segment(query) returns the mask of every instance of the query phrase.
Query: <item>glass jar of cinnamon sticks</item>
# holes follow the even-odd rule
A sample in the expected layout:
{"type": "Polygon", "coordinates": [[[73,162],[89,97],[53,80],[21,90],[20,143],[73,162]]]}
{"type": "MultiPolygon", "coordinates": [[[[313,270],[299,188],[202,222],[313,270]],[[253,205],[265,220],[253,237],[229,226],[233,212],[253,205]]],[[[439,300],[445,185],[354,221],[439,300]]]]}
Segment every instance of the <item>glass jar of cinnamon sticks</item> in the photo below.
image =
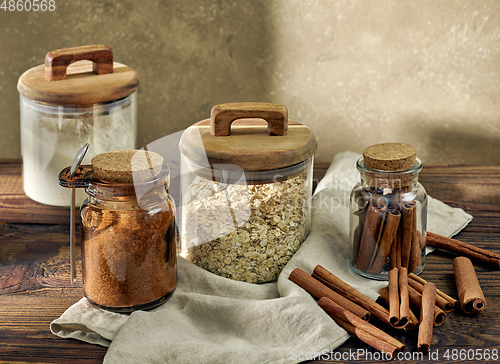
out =
{"type": "Polygon", "coordinates": [[[419,274],[424,268],[425,259],[427,204],[427,195],[425,189],[418,181],[418,175],[422,168],[422,163],[416,156],[416,149],[410,145],[399,143],[383,143],[368,147],[363,152],[363,157],[358,160],[357,165],[361,179],[351,192],[350,229],[350,240],[352,244],[351,268],[355,273],[368,278],[384,280],[388,278],[388,271],[395,267],[406,267],[409,273],[419,274]]]}

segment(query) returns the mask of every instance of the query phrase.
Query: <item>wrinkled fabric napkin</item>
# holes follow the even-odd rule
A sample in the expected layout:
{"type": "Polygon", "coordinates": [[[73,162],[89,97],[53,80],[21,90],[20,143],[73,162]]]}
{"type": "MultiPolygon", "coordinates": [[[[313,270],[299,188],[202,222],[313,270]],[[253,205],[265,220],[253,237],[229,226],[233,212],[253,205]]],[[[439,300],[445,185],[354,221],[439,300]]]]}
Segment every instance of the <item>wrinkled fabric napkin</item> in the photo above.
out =
{"type": "MultiPolygon", "coordinates": [[[[309,236],[284,269],[276,283],[256,284],[235,281],[214,275],[179,257],[178,266],[178,286],[173,296],[164,304],[148,311],[137,311],[129,315],[108,312],[92,306],[84,298],[69,308],[62,316],[51,323],[51,332],[63,338],[72,338],[109,347],[104,363],[295,363],[331,352],[348,339],[349,335],[324,313],[311,296],[287,278],[296,266],[310,273],[316,265],[320,264],[371,298],[377,299],[378,290],[388,282],[364,279],[351,272],[347,265],[350,252],[348,239],[349,197],[351,189],[359,180],[356,162],[360,155],[352,152],[342,152],[335,157],[325,176],[318,185],[312,203],[312,228],[309,236]]],[[[472,217],[461,209],[453,208],[429,197],[428,214],[428,230],[447,236],[455,235],[470,222],[472,217]]]]}

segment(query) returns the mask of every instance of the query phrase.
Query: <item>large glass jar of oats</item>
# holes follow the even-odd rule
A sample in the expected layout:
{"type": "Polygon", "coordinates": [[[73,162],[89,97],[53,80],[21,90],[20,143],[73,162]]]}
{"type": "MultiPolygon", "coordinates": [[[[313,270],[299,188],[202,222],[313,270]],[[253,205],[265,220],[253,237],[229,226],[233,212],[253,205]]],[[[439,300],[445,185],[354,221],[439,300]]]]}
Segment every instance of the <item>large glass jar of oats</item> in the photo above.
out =
{"type": "MultiPolygon", "coordinates": [[[[119,63],[113,62],[113,54],[110,48],[105,46],[83,46],[48,52],[46,56],[45,64],[30,69],[21,75],[18,82],[18,88],[20,95],[21,151],[23,159],[23,184],[25,192],[31,199],[41,203],[57,206],[70,206],[71,198],[70,192],[58,185],[58,174],[65,167],[71,164],[75,155],[85,143],[89,143],[90,147],[84,161],[87,165],[93,156],[112,150],[132,149],[136,147],[137,114],[136,109],[136,90],[139,84],[137,73],[131,68],[119,63]]],[[[84,190],[78,190],[76,197],[77,203],[81,203],[85,198],[84,190]]]]}
{"type": "Polygon", "coordinates": [[[78,168],[74,178],[70,178],[69,167],[62,171],[60,177],[61,185],[68,187],[84,187],[88,197],[82,205],[80,210],[81,222],[82,276],[85,297],[94,305],[115,312],[127,312],[152,308],[165,302],[173,293],[176,287],[176,271],[177,237],[175,219],[175,205],[167,190],[169,183],[169,171],[159,154],[143,151],[125,150],[104,153],[93,157],[91,166],[85,165],[78,168]]]}
{"type": "Polygon", "coordinates": [[[287,110],[283,105],[258,103],[234,103],[214,106],[210,118],[199,122],[186,129],[180,141],[181,161],[181,255],[197,265],[215,274],[236,280],[257,283],[276,280],[280,272],[308,235],[310,227],[310,199],[312,192],[312,178],[313,156],[317,148],[316,140],[310,129],[299,123],[288,120],[287,110]]]}

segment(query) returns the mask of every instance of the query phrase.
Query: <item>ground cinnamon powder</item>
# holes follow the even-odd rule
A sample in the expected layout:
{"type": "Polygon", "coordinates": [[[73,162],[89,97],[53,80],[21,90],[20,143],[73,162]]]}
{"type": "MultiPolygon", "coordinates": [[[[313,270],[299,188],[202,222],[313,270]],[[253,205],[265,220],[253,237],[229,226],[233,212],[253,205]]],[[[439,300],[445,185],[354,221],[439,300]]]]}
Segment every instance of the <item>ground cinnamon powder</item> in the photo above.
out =
{"type": "Polygon", "coordinates": [[[123,211],[101,210],[93,206],[89,206],[82,212],[83,242],[82,248],[84,287],[86,297],[95,304],[109,308],[127,308],[148,304],[155,301],[166,299],[168,294],[174,290],[176,285],[176,247],[174,215],[172,211],[160,211],[153,215],[142,209],[123,211]]]}

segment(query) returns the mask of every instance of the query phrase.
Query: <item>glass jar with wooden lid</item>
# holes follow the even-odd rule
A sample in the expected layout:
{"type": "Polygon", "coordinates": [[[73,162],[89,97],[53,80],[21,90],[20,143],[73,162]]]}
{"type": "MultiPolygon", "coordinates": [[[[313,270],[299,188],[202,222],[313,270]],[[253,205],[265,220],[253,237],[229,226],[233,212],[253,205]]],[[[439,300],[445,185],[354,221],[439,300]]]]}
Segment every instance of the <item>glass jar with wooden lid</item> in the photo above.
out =
{"type": "Polygon", "coordinates": [[[422,163],[416,156],[416,149],[412,146],[401,143],[381,143],[366,148],[363,152],[363,157],[357,161],[357,168],[360,173],[360,181],[353,189],[351,195],[350,222],[350,239],[352,243],[352,254],[349,267],[356,273],[367,278],[386,280],[390,269],[397,267],[405,267],[408,273],[420,273],[424,268],[425,258],[427,211],[427,195],[425,189],[418,181],[418,175],[422,168],[422,163]]]}
{"type": "MultiPolygon", "coordinates": [[[[18,82],[18,89],[20,96],[21,150],[23,161],[23,184],[25,192],[31,199],[41,203],[57,206],[70,206],[70,194],[57,184],[57,176],[64,167],[71,164],[74,156],[85,143],[89,143],[90,147],[85,162],[89,163],[92,156],[108,151],[135,148],[137,131],[136,92],[139,82],[137,73],[130,67],[113,61],[113,52],[108,46],[92,45],[57,50],[48,52],[45,58],[45,64],[30,69],[21,75],[18,82]]],[[[81,190],[76,194],[77,202],[81,203],[85,198],[85,193],[81,190]]]]}
{"type": "Polygon", "coordinates": [[[213,106],[210,118],[196,123],[184,131],[180,141],[181,163],[181,237],[182,255],[190,261],[211,272],[231,279],[256,283],[276,280],[283,267],[298,249],[309,233],[310,225],[310,199],[312,192],[312,177],[313,157],[317,147],[315,138],[309,127],[288,119],[288,111],[283,105],[260,103],[233,103],[213,106]]]}

